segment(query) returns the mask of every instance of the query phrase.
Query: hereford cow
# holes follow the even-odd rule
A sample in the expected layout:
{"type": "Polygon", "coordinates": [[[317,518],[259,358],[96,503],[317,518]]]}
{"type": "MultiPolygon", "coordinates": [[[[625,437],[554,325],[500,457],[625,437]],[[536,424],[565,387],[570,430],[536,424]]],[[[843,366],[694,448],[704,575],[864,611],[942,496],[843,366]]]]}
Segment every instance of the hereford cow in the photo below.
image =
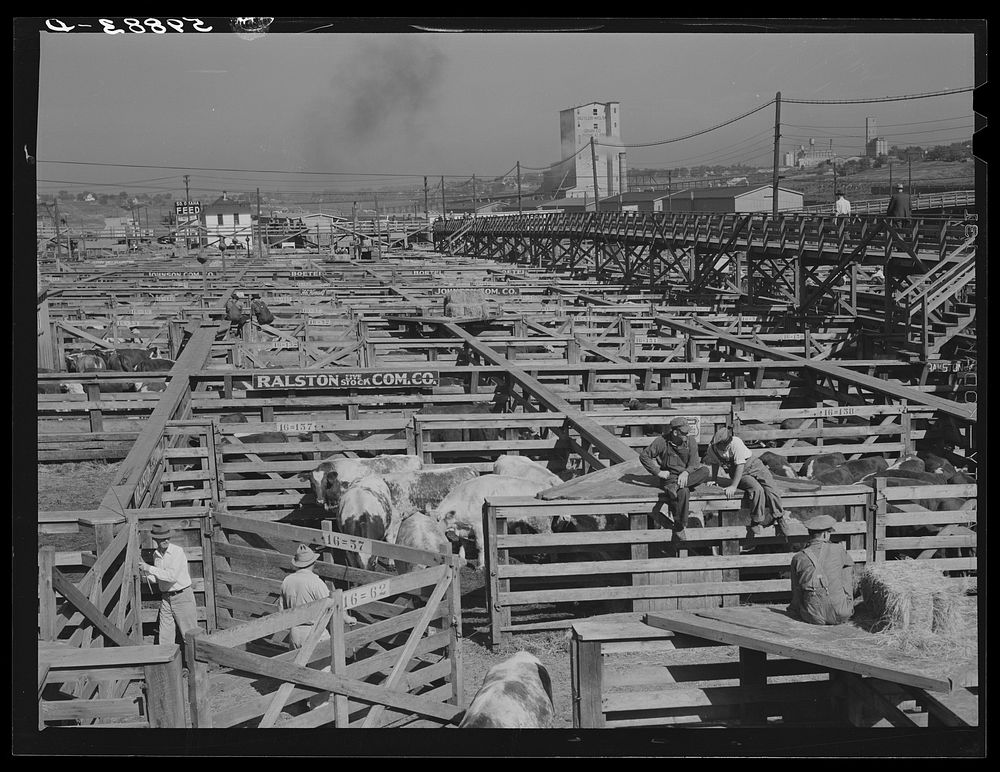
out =
{"type": "Polygon", "coordinates": [[[940,472],[950,477],[956,473],[955,467],[946,459],[932,453],[927,453],[923,452],[918,454],[923,461],[927,472],[940,472]]]}
{"type": "Polygon", "coordinates": [[[867,476],[871,476],[887,469],[888,464],[884,457],[880,456],[865,458],[848,461],[828,471],[818,474],[814,474],[812,479],[824,485],[845,485],[857,482],[867,476]]]}
{"type": "Polygon", "coordinates": [[[139,362],[134,369],[134,372],[163,372],[171,370],[175,363],[174,360],[163,358],[149,358],[139,362]]]}
{"type": "MultiPolygon", "coordinates": [[[[533,496],[551,486],[519,478],[488,474],[460,484],[446,497],[431,515],[441,522],[450,541],[461,544],[463,549],[467,543],[478,551],[478,565],[481,570],[485,567],[485,558],[483,528],[483,508],[486,498],[522,496],[533,496]]],[[[542,533],[551,532],[551,518],[546,516],[507,520],[507,533],[542,533]]]]}
{"type": "MultiPolygon", "coordinates": [[[[447,538],[442,524],[435,519],[421,512],[414,512],[404,517],[399,523],[394,539],[388,539],[398,545],[426,551],[450,555],[452,551],[451,544],[447,538]]],[[[394,564],[398,574],[402,574],[428,567],[424,565],[411,563],[397,559],[394,564]]]]}
{"type": "Polygon", "coordinates": [[[834,468],[845,463],[847,458],[840,452],[829,454],[819,454],[808,459],[801,467],[799,472],[799,476],[805,478],[813,478],[817,475],[834,468]]]}
{"type": "Polygon", "coordinates": [[[336,511],[341,493],[354,481],[371,474],[389,474],[399,472],[415,471],[422,468],[423,462],[420,457],[408,455],[382,455],[364,459],[333,458],[322,461],[316,468],[307,473],[317,502],[329,512],[336,511]]]}
{"type": "Polygon", "coordinates": [[[481,686],[473,698],[460,723],[460,728],[551,728],[554,718],[554,706],[552,696],[551,679],[544,665],[533,655],[525,651],[520,651],[515,655],[490,669],[481,686]]]}
{"type": "Polygon", "coordinates": [[[104,352],[104,358],[108,369],[118,371],[131,372],[135,371],[140,362],[146,361],[155,358],[150,350],[130,348],[131,349],[117,349],[110,351],[104,352]]]}
{"type": "Polygon", "coordinates": [[[517,477],[535,482],[546,483],[548,488],[562,483],[562,479],[537,462],[524,456],[505,455],[498,458],[493,466],[493,474],[504,476],[517,477]]]}
{"type": "Polygon", "coordinates": [[[915,455],[907,455],[898,459],[887,468],[890,470],[901,470],[921,472],[927,471],[923,460],[915,455]]]}
{"type": "Polygon", "coordinates": [[[933,485],[948,484],[949,479],[945,474],[939,473],[932,473],[899,468],[894,469],[890,467],[889,469],[874,473],[863,478],[863,480],[886,477],[903,478],[912,480],[914,485],[921,483],[933,485]]]}
{"type": "Polygon", "coordinates": [[[768,451],[764,451],[759,457],[762,463],[774,474],[783,477],[794,479],[798,477],[793,467],[788,462],[787,458],[778,454],[768,451]]]}
{"type": "Polygon", "coordinates": [[[70,372],[95,372],[108,370],[103,357],[97,349],[66,355],[67,370],[70,372]]]}

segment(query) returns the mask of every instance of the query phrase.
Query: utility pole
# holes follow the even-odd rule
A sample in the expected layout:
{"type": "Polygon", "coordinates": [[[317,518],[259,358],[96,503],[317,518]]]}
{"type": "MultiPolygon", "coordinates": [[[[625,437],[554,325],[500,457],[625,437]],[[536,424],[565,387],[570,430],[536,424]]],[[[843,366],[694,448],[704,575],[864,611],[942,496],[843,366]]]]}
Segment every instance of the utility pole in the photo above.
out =
{"type": "Polygon", "coordinates": [[[892,192],[893,175],[892,164],[891,157],[888,162],[889,168],[889,184],[890,196],[892,192]]]}
{"type": "MultiPolygon", "coordinates": [[[[188,226],[190,220],[186,220],[184,230],[185,255],[188,255],[190,250],[190,242],[188,226]]],[[[183,175],[185,187],[185,206],[187,206],[190,201],[189,184],[190,175],[183,175]]]]}
{"type": "Polygon", "coordinates": [[[835,161],[832,165],[833,165],[833,179],[834,195],[836,195],[838,189],[837,182],[837,169],[835,161]]]}
{"type": "Polygon", "coordinates": [[[58,273],[62,273],[61,256],[62,250],[60,224],[60,217],[58,207],[58,193],[55,198],[55,214],[54,221],[56,233],[56,269],[58,273]]]}
{"type": "Polygon", "coordinates": [[[377,192],[373,194],[374,198],[375,221],[376,229],[377,252],[379,259],[382,255],[381,228],[377,194],[377,192]]]}
{"type": "Polygon", "coordinates": [[[444,177],[442,174],[441,179],[441,187],[442,209],[442,215],[445,220],[447,215],[445,194],[445,184],[444,177]]]}
{"type": "Polygon", "coordinates": [[[912,192],[912,169],[911,165],[912,161],[912,151],[907,151],[908,180],[907,189],[908,194],[912,192]]]}
{"type": "Polygon", "coordinates": [[[259,187],[256,189],[257,205],[257,247],[258,259],[262,259],[263,255],[263,241],[262,234],[261,207],[260,192],[259,187]]]}
{"type": "Polygon", "coordinates": [[[781,93],[780,91],[776,93],[775,104],[775,120],[772,181],[772,215],[776,218],[778,214],[778,206],[779,200],[778,196],[779,168],[780,123],[780,115],[781,93]]]}
{"type": "Polygon", "coordinates": [[[672,170],[668,170],[668,212],[672,212],[672,170]]]}
{"type": "Polygon", "coordinates": [[[423,179],[424,187],[424,204],[425,220],[429,221],[429,215],[428,192],[428,185],[427,178],[425,175],[423,179]]]}
{"type": "Polygon", "coordinates": [[[472,214],[475,219],[477,209],[476,182],[475,173],[472,176],[472,199],[473,205],[472,214]]]}
{"type": "Polygon", "coordinates": [[[517,171],[517,189],[518,211],[519,214],[522,214],[522,201],[521,182],[520,167],[520,163],[518,160],[516,165],[517,171]]]}
{"type": "Polygon", "coordinates": [[[352,215],[354,236],[352,241],[353,241],[354,258],[359,259],[360,255],[361,239],[358,233],[357,210],[357,201],[352,202],[352,215]]]}
{"type": "Polygon", "coordinates": [[[595,213],[599,212],[599,194],[597,173],[596,164],[596,149],[595,138],[591,135],[590,143],[592,162],[592,174],[595,193],[595,213]]]}

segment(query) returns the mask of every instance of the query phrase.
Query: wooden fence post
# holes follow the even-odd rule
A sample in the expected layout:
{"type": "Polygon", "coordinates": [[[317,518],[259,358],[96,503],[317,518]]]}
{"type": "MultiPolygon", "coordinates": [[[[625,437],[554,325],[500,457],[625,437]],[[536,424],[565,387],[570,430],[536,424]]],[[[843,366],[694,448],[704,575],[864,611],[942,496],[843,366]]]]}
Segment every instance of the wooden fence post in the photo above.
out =
{"type": "MultiPolygon", "coordinates": [[[[328,624],[331,650],[330,665],[330,672],[335,675],[342,676],[346,675],[345,609],[344,605],[343,590],[333,590],[331,597],[333,601],[333,613],[328,624]]],[[[332,696],[335,715],[334,721],[336,729],[347,728],[349,724],[348,698],[344,695],[337,694],[332,696]]],[[[324,527],[331,521],[326,520],[323,521],[324,527]]],[[[324,550],[324,555],[329,556],[328,552],[324,550]]]]}
{"type": "Polygon", "coordinates": [[[199,635],[198,631],[190,630],[185,637],[185,659],[188,670],[188,688],[190,715],[190,724],[192,728],[212,728],[212,719],[210,705],[210,684],[206,662],[197,661],[197,639],[199,635]]]}
{"type": "MultiPolygon", "coordinates": [[[[649,516],[645,513],[630,513],[629,518],[629,529],[633,531],[647,529],[649,525],[649,516]]],[[[654,576],[658,580],[662,578],[663,574],[638,573],[631,573],[631,585],[634,587],[650,585],[654,580],[654,576]]],[[[647,560],[649,556],[649,545],[645,543],[634,543],[631,547],[631,560],[647,560]]],[[[652,610],[656,607],[649,598],[634,598],[631,604],[633,612],[652,610]]]]}
{"type": "Polygon", "coordinates": [[[176,650],[171,660],[163,664],[151,665],[144,668],[146,678],[148,718],[151,728],[184,728],[186,724],[183,703],[182,670],[180,648],[175,646],[176,650]]]}
{"type": "Polygon", "coordinates": [[[460,708],[464,702],[464,692],[462,644],[460,562],[457,558],[452,557],[452,562],[448,570],[450,619],[447,624],[450,632],[449,648],[449,657],[452,665],[451,671],[452,696],[449,701],[460,708]]]}
{"type": "Polygon", "coordinates": [[[884,478],[876,478],[871,481],[873,490],[868,508],[868,535],[869,543],[867,549],[868,563],[880,563],[885,561],[885,551],[884,547],[886,530],[885,522],[887,509],[886,490],[886,482],[884,478]]]}
{"type": "Polygon", "coordinates": [[[56,618],[56,599],[53,587],[52,571],[55,565],[55,549],[51,545],[38,549],[38,594],[39,612],[38,616],[39,632],[39,640],[48,641],[55,640],[56,636],[55,628],[56,618]]]}
{"type": "Polygon", "coordinates": [[[604,717],[602,707],[602,658],[600,641],[581,641],[575,629],[572,634],[570,651],[571,665],[572,713],[574,729],[604,728],[604,717]]]}

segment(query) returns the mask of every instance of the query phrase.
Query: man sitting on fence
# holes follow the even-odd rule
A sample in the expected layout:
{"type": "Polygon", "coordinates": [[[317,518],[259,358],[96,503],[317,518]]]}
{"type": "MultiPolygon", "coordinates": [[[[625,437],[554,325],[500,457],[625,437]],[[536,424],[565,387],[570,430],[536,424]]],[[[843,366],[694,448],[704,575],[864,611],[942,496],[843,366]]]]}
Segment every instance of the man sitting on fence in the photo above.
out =
{"type": "Polygon", "coordinates": [[[251,312],[259,325],[271,324],[274,320],[274,315],[267,306],[265,302],[261,299],[259,294],[251,294],[251,312]]]}
{"type": "MultiPolygon", "coordinates": [[[[299,544],[291,563],[295,570],[282,581],[280,596],[278,602],[279,610],[288,610],[330,597],[330,590],[324,581],[313,572],[313,565],[320,556],[305,544],[299,544]]],[[[300,649],[312,631],[312,622],[301,624],[291,628],[289,638],[291,646],[296,649],[300,649]]],[[[321,641],[329,639],[329,633],[325,631],[320,638],[321,641]]]]}
{"type": "Polygon", "coordinates": [[[230,331],[235,326],[237,335],[242,337],[242,331],[248,317],[244,312],[243,302],[244,294],[238,290],[234,290],[231,296],[227,301],[225,305],[225,309],[226,317],[230,323],[230,331]]]}
{"type": "Polygon", "coordinates": [[[716,482],[720,465],[730,478],[730,485],[724,490],[727,498],[733,499],[740,490],[748,494],[751,512],[747,533],[748,538],[758,536],[767,524],[765,520],[765,504],[771,509],[776,532],[787,537],[784,518],[785,513],[771,473],[760,459],[755,457],[740,438],[734,436],[728,427],[722,427],[714,434],[705,460],[712,466],[711,479],[716,482]]]}
{"type": "Polygon", "coordinates": [[[853,561],[843,544],[829,541],[836,523],[829,515],[820,515],[809,520],[804,524],[809,532],[810,540],[807,546],[793,556],[791,563],[791,579],[792,597],[788,612],[806,623],[822,625],[832,625],[844,623],[853,615],[854,597],[853,561]]]}
{"type": "Polygon", "coordinates": [[[674,535],[679,541],[686,538],[685,530],[688,518],[690,490],[709,479],[709,469],[702,465],[698,452],[697,440],[688,434],[690,424],[686,418],[678,416],[662,429],[662,434],[640,453],[640,462],[649,473],[657,476],[657,482],[672,509],[674,535]]]}
{"type": "Polygon", "coordinates": [[[140,558],[137,565],[146,578],[152,577],[156,578],[161,597],[158,620],[158,645],[174,644],[176,629],[180,631],[182,641],[188,631],[198,629],[196,604],[186,556],[182,547],[169,541],[175,532],[163,524],[157,523],[151,528],[151,536],[156,546],[153,565],[148,565],[140,558]]]}

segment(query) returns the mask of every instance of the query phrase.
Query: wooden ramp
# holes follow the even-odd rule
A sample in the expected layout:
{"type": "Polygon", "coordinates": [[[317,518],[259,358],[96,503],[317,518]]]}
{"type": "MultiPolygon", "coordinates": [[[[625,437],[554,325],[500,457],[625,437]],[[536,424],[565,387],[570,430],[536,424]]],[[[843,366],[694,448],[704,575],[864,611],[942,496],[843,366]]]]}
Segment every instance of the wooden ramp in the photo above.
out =
{"type": "Polygon", "coordinates": [[[975,686],[978,682],[978,657],[960,660],[912,656],[880,643],[875,635],[850,622],[841,625],[819,626],[798,621],[780,609],[769,607],[734,607],[719,609],[650,613],[645,622],[654,627],[687,634],[768,654],[784,656],[848,673],[877,678],[892,683],[934,692],[951,692],[962,687],[975,686]]]}

